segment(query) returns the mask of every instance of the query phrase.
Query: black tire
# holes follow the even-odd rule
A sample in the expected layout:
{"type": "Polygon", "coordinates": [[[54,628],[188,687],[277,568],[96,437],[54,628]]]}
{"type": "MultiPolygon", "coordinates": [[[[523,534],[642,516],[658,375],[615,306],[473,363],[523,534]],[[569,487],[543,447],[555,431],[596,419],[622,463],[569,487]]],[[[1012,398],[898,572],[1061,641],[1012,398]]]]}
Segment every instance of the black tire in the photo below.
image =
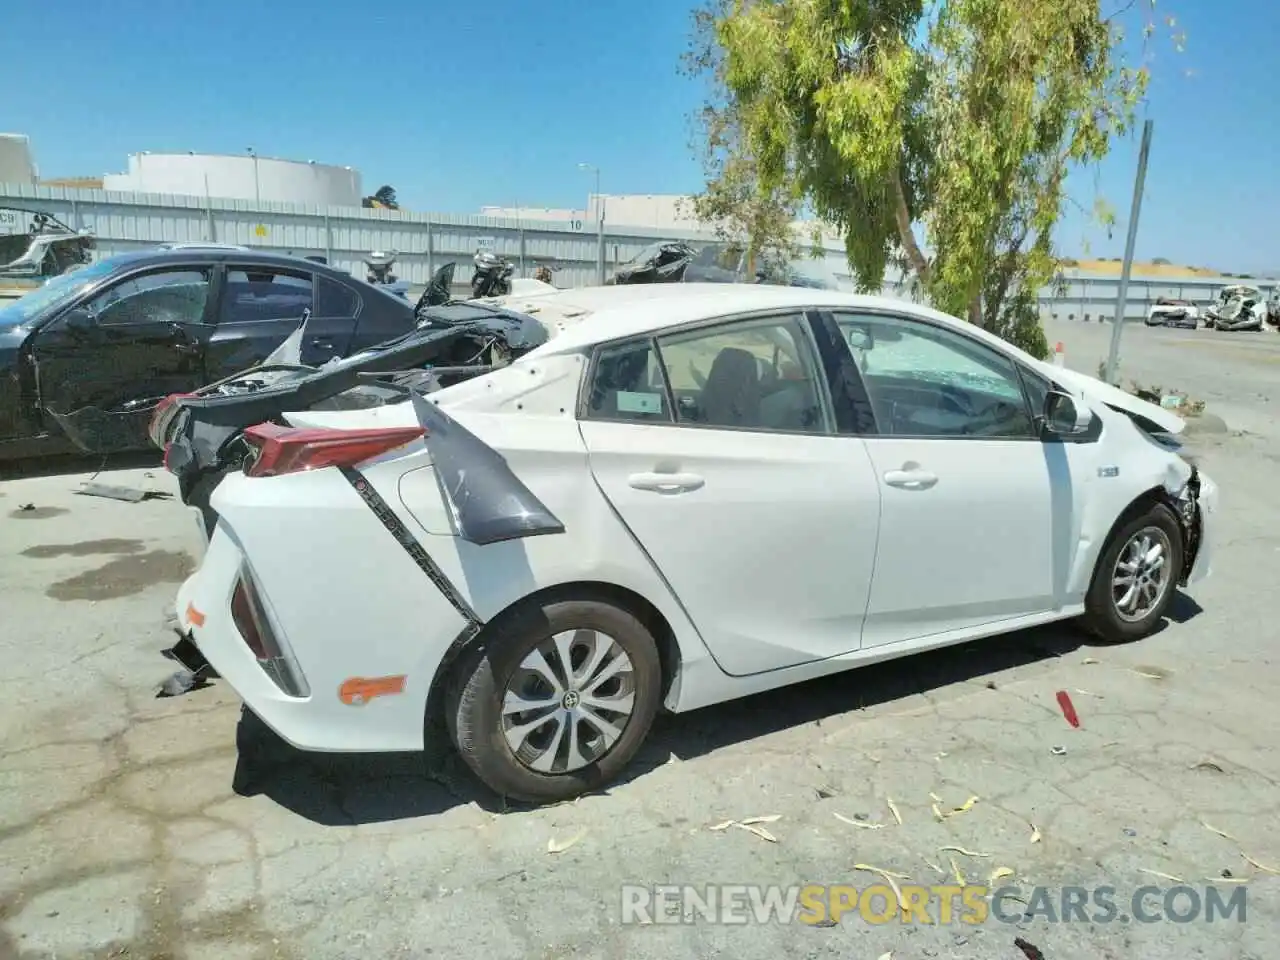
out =
{"type": "Polygon", "coordinates": [[[1176,594],[1183,562],[1183,535],[1178,519],[1167,505],[1156,503],[1131,518],[1116,530],[1099,557],[1085,601],[1086,611],[1081,621],[1088,630],[1106,642],[1119,643],[1135,640],[1149,635],[1163,619],[1176,594]],[[1170,547],[1166,561],[1169,571],[1163,594],[1155,605],[1139,619],[1126,619],[1119,612],[1112,590],[1112,578],[1121,552],[1136,534],[1148,528],[1158,529],[1167,537],[1170,547]]]}
{"type": "Polygon", "coordinates": [[[452,740],[463,760],[481,781],[501,796],[539,803],[567,800],[607,784],[620,774],[645,740],[661,700],[662,670],[656,640],[633,614],[609,603],[586,599],[562,601],[516,611],[510,618],[494,625],[481,646],[462,658],[454,671],[446,697],[445,717],[452,740]],[[621,735],[609,750],[593,762],[574,771],[551,773],[535,772],[514,754],[503,732],[503,700],[508,683],[527,654],[554,635],[573,630],[595,630],[613,639],[632,661],[633,708],[621,735]]]}

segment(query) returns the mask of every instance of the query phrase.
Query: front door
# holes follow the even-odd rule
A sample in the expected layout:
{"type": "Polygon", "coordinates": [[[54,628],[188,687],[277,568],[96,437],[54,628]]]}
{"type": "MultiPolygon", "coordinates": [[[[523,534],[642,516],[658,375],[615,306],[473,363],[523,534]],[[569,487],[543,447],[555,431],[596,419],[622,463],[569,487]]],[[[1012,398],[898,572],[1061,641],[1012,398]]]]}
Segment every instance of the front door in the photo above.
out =
{"type": "Polygon", "coordinates": [[[740,320],[602,348],[597,354],[580,426],[597,484],[670,585],[723,670],[737,677],[837,656],[858,649],[874,561],[879,513],[879,491],[862,439],[836,434],[830,402],[805,316],[799,314],[740,320]]]}
{"type": "Polygon", "coordinates": [[[876,433],[865,439],[882,497],[880,538],[863,637],[864,647],[922,638],[1053,610],[1075,547],[1071,472],[1060,445],[1043,444],[1017,367],[1009,357],[978,340],[922,320],[883,315],[837,314],[836,320],[853,350],[876,419],[876,433]]]}
{"type": "Polygon", "coordinates": [[[197,265],[149,270],[129,276],[50,322],[35,336],[32,349],[42,413],[52,419],[77,445],[92,452],[145,447],[149,407],[169,393],[192,391],[204,383],[203,353],[210,334],[211,270],[197,265]]]}

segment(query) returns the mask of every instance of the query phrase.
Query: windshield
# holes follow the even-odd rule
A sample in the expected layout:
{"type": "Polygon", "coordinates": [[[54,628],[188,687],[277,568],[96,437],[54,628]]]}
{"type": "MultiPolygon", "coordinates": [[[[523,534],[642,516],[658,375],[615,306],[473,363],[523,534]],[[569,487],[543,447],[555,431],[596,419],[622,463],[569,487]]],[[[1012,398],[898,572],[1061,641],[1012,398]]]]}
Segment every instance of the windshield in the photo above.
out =
{"type": "Polygon", "coordinates": [[[120,261],[116,258],[108,258],[96,262],[69,273],[65,273],[51,279],[45,284],[0,309],[0,326],[19,325],[27,322],[48,308],[70,300],[91,285],[112,272],[120,261]]]}

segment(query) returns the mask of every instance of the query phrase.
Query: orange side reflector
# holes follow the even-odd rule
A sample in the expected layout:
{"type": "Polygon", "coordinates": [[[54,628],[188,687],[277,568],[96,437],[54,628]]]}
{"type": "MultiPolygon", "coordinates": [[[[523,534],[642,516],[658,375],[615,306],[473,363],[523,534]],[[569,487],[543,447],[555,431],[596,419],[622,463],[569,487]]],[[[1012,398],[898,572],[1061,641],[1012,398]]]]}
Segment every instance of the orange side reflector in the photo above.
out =
{"type": "Polygon", "coordinates": [[[198,610],[189,601],[186,611],[186,617],[190,624],[194,626],[201,627],[205,624],[206,616],[198,610]]]}
{"type": "Polygon", "coordinates": [[[404,674],[375,678],[365,678],[355,677],[347,679],[339,688],[339,698],[345,705],[361,706],[378,696],[403,694],[407,678],[404,674]]]}

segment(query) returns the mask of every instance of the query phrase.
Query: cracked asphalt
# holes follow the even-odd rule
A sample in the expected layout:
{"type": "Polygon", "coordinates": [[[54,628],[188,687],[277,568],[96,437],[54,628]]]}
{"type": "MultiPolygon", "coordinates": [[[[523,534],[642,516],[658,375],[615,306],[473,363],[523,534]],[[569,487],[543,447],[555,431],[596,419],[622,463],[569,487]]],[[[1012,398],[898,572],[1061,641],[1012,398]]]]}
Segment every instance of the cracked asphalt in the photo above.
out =
{"type": "MultiPolygon", "coordinates": [[[[1069,626],[1051,626],[886,664],[660,722],[628,782],[568,805],[508,809],[475,786],[448,757],[299,755],[241,713],[236,696],[220,681],[172,700],[154,696],[173,666],[158,653],[174,641],[167,620],[176,583],[189,571],[187,514],[163,495],[134,504],[75,495],[84,475],[25,476],[0,485],[0,959],[144,958],[173,960],[440,956],[702,958],[716,951],[740,957],[1022,958],[1014,937],[1036,944],[1046,958],[1275,958],[1280,946],[1280,712],[1275,711],[1280,511],[1272,489],[1280,448],[1272,399],[1280,336],[1126,330],[1124,372],[1147,383],[1168,379],[1222,413],[1232,432],[1195,437],[1194,452],[1223,488],[1214,577],[1179,600],[1168,627],[1138,644],[1099,647],[1069,626]],[[851,915],[838,925],[621,924],[622,884],[880,884],[862,864],[925,884],[984,882],[1000,868],[1030,902],[1005,904],[1015,923],[876,925],[851,915]],[[1034,908],[1033,888],[1114,886],[1122,914],[1139,886],[1245,889],[1246,920],[1052,923],[1034,908]],[[771,841],[749,830],[708,828],[762,815],[771,841]],[[1072,729],[1054,697],[1067,690],[1082,724],[1072,729]],[[978,797],[966,811],[938,820],[932,809],[950,810],[978,797]]],[[[1049,338],[1065,341],[1069,365],[1092,372],[1105,350],[1106,326],[1052,323],[1049,338]]],[[[159,469],[128,464],[97,479],[173,493],[159,469]]]]}

